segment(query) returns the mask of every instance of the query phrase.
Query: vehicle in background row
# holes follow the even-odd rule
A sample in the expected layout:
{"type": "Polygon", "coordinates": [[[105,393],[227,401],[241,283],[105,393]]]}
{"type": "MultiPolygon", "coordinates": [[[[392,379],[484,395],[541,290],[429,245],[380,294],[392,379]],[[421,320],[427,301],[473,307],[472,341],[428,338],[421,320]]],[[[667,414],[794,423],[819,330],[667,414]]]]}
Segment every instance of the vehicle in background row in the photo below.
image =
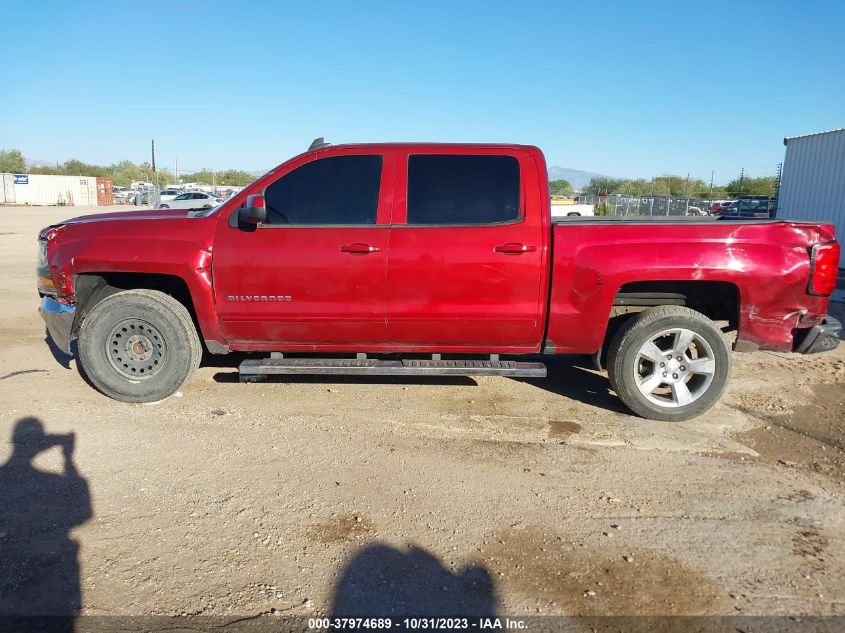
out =
{"type": "Polygon", "coordinates": [[[126,204],[129,196],[130,190],[128,187],[118,186],[113,186],[112,189],[113,200],[115,204],[126,204]]]}
{"type": "Polygon", "coordinates": [[[556,201],[552,200],[551,207],[551,213],[552,217],[590,217],[595,215],[595,204],[590,204],[579,203],[573,204],[556,204],[556,201]]]}
{"type": "Polygon", "coordinates": [[[551,217],[546,162],[539,148],[519,145],[417,144],[319,146],[287,161],[220,205],[203,211],[167,209],[85,216],[47,227],[39,233],[38,291],[42,297],[41,312],[54,341],[66,352],[77,337],[79,362],[90,382],[106,395],[127,402],[152,402],[174,394],[198,367],[204,348],[215,355],[234,351],[275,353],[273,358],[244,360],[238,368],[243,380],[275,374],[456,375],[546,376],[546,367],[532,355],[591,354],[597,367],[608,367],[609,385],[630,409],[643,417],[668,421],[686,420],[707,410],[720,399],[730,377],[731,355],[723,329],[735,331],[733,349],[820,352],[836,348],[841,324],[827,315],[829,297],[835,288],[840,250],[832,224],[704,217],[551,217]],[[291,358],[289,352],[324,356],[291,358]]]}
{"type": "Polygon", "coordinates": [[[160,202],[166,202],[172,200],[184,192],[180,191],[182,190],[168,188],[161,191],[160,194],[160,202]]]}
{"type": "Polygon", "coordinates": [[[169,201],[163,202],[158,205],[158,209],[208,209],[218,205],[224,199],[216,195],[204,192],[194,191],[179,194],[169,201]]]}
{"type": "Polygon", "coordinates": [[[723,208],[732,202],[731,200],[718,200],[711,204],[709,209],[711,214],[717,215],[720,214],[723,208]]]}
{"type": "Polygon", "coordinates": [[[777,200],[764,196],[754,197],[740,198],[723,207],[720,211],[720,215],[750,218],[768,218],[773,217],[777,207],[777,200]]]}

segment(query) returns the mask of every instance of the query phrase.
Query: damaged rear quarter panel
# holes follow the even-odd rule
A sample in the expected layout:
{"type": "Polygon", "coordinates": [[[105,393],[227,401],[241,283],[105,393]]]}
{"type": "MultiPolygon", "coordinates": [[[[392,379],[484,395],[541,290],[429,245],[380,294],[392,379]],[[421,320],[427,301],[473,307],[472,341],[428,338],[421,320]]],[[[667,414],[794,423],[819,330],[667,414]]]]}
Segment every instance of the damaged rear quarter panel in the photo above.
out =
{"type": "Polygon", "coordinates": [[[793,344],[792,328],[810,326],[818,322],[827,310],[828,299],[807,294],[809,275],[809,249],[813,244],[833,240],[833,226],[780,222],[718,222],[680,222],[672,224],[602,223],[563,223],[554,225],[554,260],[547,340],[554,340],[558,353],[593,353],[602,346],[614,298],[620,287],[628,283],[642,281],[716,281],[732,283],[738,288],[740,300],[738,338],[766,349],[789,351],[793,344]]]}

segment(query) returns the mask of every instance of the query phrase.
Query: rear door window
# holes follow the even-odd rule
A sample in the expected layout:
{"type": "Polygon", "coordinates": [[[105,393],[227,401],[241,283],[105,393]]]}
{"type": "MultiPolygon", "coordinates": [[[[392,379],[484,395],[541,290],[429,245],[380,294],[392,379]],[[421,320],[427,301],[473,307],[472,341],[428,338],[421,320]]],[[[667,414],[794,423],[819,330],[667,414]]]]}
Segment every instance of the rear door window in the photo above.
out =
{"type": "Polygon", "coordinates": [[[383,160],[381,155],[346,155],[323,158],[305,164],[286,174],[267,187],[264,194],[267,213],[267,224],[276,225],[375,225],[383,160]]]}
{"type": "Polygon", "coordinates": [[[473,155],[410,155],[408,162],[407,225],[485,225],[512,222],[520,218],[520,173],[518,160],[511,156],[473,155]]]}

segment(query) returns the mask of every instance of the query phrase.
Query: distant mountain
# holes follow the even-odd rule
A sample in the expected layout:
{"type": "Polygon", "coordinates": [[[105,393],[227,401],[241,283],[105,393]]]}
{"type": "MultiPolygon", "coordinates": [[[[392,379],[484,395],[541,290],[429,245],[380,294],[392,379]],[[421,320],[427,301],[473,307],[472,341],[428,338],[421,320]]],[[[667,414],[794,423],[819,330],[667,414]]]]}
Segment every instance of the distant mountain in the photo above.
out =
{"type": "Polygon", "coordinates": [[[548,168],[549,180],[565,179],[570,183],[575,190],[582,190],[589,182],[593,178],[607,177],[603,174],[556,166],[552,166],[548,168]]]}
{"type": "Polygon", "coordinates": [[[25,164],[28,169],[35,167],[52,167],[56,166],[56,161],[47,161],[28,158],[24,157],[25,164]]]}

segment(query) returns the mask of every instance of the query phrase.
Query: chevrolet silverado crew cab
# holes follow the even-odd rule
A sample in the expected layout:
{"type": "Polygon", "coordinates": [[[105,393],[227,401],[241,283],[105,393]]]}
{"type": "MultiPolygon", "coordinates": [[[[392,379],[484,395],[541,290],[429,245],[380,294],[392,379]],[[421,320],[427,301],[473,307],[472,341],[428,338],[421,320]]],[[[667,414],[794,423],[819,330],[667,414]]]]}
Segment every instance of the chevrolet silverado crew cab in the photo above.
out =
{"type": "Polygon", "coordinates": [[[667,219],[551,217],[546,164],[539,148],[519,145],[399,144],[326,145],[318,143],[212,209],[193,210],[143,210],[83,216],[42,229],[39,236],[38,290],[43,299],[40,310],[55,343],[68,353],[75,338],[82,371],[103,394],[127,402],[154,402],[175,393],[199,366],[203,353],[264,352],[265,358],[247,358],[238,369],[245,380],[281,373],[490,375],[545,376],[544,356],[560,354],[592,355],[599,366],[605,361],[612,389],[633,412],[653,420],[684,420],[704,412],[721,397],[730,375],[730,349],[821,352],[837,346],[840,323],[825,314],[835,285],[840,251],[832,225],[773,220],[727,220],[708,217],[667,219]]]}

